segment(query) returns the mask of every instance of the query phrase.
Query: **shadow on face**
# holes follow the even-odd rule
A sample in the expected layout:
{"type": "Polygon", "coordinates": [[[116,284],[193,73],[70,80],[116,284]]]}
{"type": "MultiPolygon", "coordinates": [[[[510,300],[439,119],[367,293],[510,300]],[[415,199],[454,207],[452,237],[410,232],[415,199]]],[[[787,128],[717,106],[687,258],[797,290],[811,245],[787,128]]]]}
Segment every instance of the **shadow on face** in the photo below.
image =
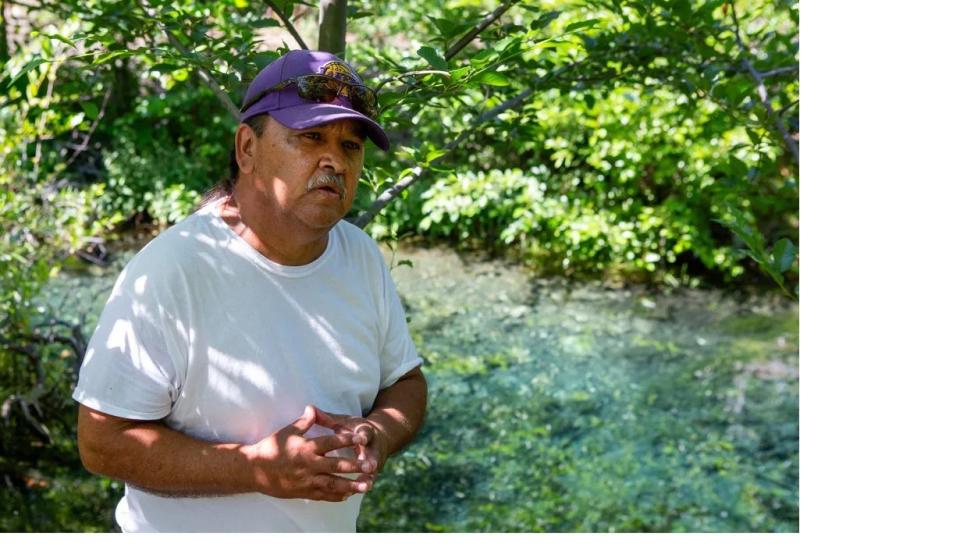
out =
{"type": "Polygon", "coordinates": [[[363,164],[365,135],[363,125],[354,120],[340,120],[325,125],[299,129],[287,128],[270,117],[264,127],[263,135],[258,138],[252,128],[238,130],[238,148],[242,154],[237,156],[241,171],[248,174],[256,192],[256,208],[271,212],[279,225],[292,226],[314,231],[327,231],[346,215],[352,205],[363,164]],[[337,182],[335,186],[326,185],[332,180],[337,182]]]}

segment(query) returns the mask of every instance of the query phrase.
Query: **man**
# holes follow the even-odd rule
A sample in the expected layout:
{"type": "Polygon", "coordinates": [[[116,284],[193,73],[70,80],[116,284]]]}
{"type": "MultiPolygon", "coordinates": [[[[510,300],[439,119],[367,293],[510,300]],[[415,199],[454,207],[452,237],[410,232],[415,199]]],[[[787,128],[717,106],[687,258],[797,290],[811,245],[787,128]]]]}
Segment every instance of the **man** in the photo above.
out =
{"type": "Polygon", "coordinates": [[[115,514],[123,531],[354,531],[362,495],[370,490],[386,459],[412,439],[422,422],[426,404],[426,385],[391,276],[375,243],[359,229],[342,220],[353,202],[363,161],[365,137],[387,151],[389,140],[376,121],[376,98],[347,63],[325,52],[292,51],[271,64],[254,79],[246,95],[235,139],[236,180],[221,197],[158,236],[132,259],[119,276],[88,347],[74,397],[80,404],[78,436],[81,458],[89,470],[127,482],[115,514]]]}

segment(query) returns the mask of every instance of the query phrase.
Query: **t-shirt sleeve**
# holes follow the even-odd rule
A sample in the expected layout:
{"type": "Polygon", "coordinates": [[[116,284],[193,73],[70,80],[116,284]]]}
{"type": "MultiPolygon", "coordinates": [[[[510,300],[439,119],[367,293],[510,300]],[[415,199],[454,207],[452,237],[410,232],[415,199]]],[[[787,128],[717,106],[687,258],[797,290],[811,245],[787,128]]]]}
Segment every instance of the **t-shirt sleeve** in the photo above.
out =
{"type": "Polygon", "coordinates": [[[393,279],[381,255],[377,252],[380,262],[382,287],[381,302],[381,319],[382,327],[381,336],[380,359],[381,370],[380,377],[380,390],[392,385],[404,375],[423,363],[422,358],[418,355],[409,331],[404,310],[393,279]]]}
{"type": "Polygon", "coordinates": [[[163,418],[171,412],[185,374],[187,342],[183,319],[178,313],[178,301],[186,297],[176,297],[176,272],[170,269],[150,270],[135,258],[120,275],[103,310],[96,328],[88,344],[73,397],[78,402],[92,409],[118,417],[140,420],[153,420],[163,418]]]}

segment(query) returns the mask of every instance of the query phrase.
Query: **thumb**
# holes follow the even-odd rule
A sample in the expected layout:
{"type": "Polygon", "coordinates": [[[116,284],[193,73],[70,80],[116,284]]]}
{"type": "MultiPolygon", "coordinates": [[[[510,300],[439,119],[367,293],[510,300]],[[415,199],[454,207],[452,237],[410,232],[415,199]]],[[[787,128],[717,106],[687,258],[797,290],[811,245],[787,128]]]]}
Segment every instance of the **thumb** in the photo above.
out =
{"type": "Polygon", "coordinates": [[[311,405],[307,405],[302,416],[293,422],[290,426],[294,429],[296,433],[301,435],[305,433],[315,424],[317,417],[315,408],[311,405]]]}

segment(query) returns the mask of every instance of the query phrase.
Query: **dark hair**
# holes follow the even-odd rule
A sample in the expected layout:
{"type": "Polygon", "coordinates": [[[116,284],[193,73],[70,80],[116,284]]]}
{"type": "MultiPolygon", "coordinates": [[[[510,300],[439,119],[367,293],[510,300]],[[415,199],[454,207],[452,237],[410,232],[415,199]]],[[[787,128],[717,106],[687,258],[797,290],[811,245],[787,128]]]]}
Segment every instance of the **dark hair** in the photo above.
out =
{"type": "MultiPolygon", "coordinates": [[[[231,147],[229,172],[227,176],[218,182],[204,193],[196,210],[200,209],[207,205],[220,199],[232,195],[239,173],[239,166],[236,160],[236,151],[235,146],[231,147]]],[[[250,127],[258,138],[263,136],[269,114],[264,113],[255,116],[243,123],[250,127]]]]}

